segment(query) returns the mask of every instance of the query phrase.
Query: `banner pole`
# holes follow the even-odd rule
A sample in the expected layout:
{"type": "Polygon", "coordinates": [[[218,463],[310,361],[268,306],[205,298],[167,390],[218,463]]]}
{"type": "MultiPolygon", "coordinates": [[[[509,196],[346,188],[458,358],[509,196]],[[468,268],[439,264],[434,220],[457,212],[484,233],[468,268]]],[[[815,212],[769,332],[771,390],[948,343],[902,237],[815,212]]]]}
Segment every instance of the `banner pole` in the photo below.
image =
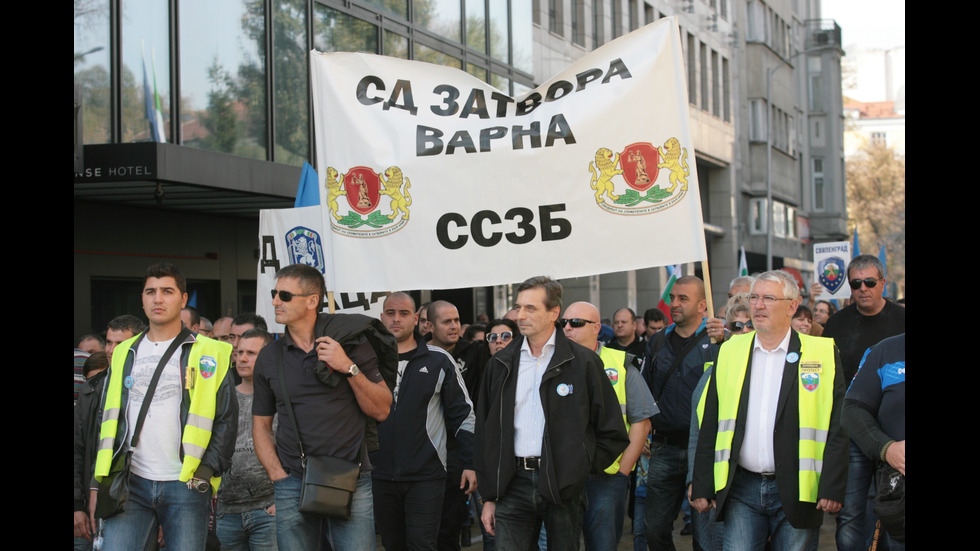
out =
{"type": "Polygon", "coordinates": [[[327,291],[328,309],[328,314],[334,314],[336,309],[334,297],[334,291],[327,291]]]}
{"type": "MultiPolygon", "coordinates": [[[[708,315],[709,319],[715,317],[715,312],[713,306],[710,272],[707,258],[701,262],[707,304],[708,315]]],[[[712,337],[711,342],[717,344],[716,340],[712,337]]]]}

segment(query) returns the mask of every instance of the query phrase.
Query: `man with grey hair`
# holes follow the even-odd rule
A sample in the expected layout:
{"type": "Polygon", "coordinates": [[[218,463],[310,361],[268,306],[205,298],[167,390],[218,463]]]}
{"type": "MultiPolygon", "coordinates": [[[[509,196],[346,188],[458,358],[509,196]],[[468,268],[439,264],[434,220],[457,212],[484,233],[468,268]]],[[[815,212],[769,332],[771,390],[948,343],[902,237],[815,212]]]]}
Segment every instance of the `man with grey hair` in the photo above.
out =
{"type": "Polygon", "coordinates": [[[749,296],[754,333],[734,336],[720,348],[713,375],[703,396],[703,413],[694,467],[692,505],[703,513],[716,506],[719,520],[724,522],[724,546],[726,550],[761,549],[770,541],[773,549],[816,549],[824,511],[835,513],[840,510],[845,491],[847,464],[847,437],[840,425],[845,383],[836,347],[831,339],[798,334],[790,325],[799,304],[799,290],[793,278],[781,270],[759,274],[749,296]]]}
{"type": "Polygon", "coordinates": [[[542,521],[546,527],[549,551],[577,550],[585,511],[585,484],[590,471],[612,464],[629,443],[615,391],[609,383],[598,355],[567,338],[556,326],[561,309],[562,286],[556,280],[541,276],[528,279],[519,286],[515,308],[522,335],[492,357],[485,371],[477,404],[476,466],[479,485],[485,501],[481,519],[487,532],[496,536],[496,546],[501,549],[530,549],[537,540],[542,521]]]}
{"type": "MultiPolygon", "coordinates": [[[[840,350],[846,384],[850,383],[857,372],[860,361],[867,350],[882,340],[905,332],[905,308],[887,300],[882,296],[885,286],[884,267],[877,257],[870,255],[859,255],[851,260],[847,268],[848,282],[852,290],[852,304],[831,316],[824,327],[823,336],[833,338],[840,350]]],[[[847,497],[842,511],[837,517],[837,543],[840,550],[847,551],[867,548],[871,534],[866,527],[875,523],[866,521],[867,492],[875,469],[874,461],[864,455],[853,442],[851,446],[847,497]]]]}

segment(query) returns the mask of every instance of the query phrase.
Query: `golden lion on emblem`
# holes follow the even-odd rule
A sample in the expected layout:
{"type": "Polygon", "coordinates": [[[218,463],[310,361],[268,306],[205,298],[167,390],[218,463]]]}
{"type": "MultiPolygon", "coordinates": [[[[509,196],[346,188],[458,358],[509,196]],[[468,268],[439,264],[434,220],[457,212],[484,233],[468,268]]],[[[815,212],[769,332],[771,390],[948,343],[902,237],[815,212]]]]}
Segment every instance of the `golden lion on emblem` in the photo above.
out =
{"type": "Polygon", "coordinates": [[[327,177],[325,183],[325,187],[328,191],[327,198],[328,207],[332,216],[339,220],[342,218],[338,213],[338,205],[337,200],[339,196],[346,195],[346,191],[342,189],[341,183],[343,176],[339,174],[337,170],[332,167],[327,167],[327,177]]]}
{"type": "Polygon", "coordinates": [[[592,175],[590,185],[593,190],[596,190],[595,198],[598,204],[603,202],[601,195],[606,194],[613,202],[620,197],[614,193],[614,186],[611,180],[615,176],[623,173],[622,169],[616,169],[616,166],[619,162],[621,156],[617,153],[614,155],[612,151],[606,148],[601,148],[596,152],[594,164],[589,162],[589,170],[592,175]]]}
{"type": "Polygon", "coordinates": [[[390,196],[392,213],[387,217],[391,220],[395,220],[399,210],[403,211],[403,220],[409,220],[409,211],[408,207],[412,204],[412,198],[408,191],[411,185],[410,179],[404,178],[401,169],[395,165],[385,170],[384,176],[380,178],[383,184],[383,189],[378,190],[380,194],[390,196]],[[404,191],[404,196],[400,190],[402,185],[403,179],[405,184],[404,191]]]}
{"type": "Polygon", "coordinates": [[[672,193],[679,182],[683,191],[688,189],[687,175],[689,177],[690,171],[686,160],[687,156],[687,152],[686,148],[681,148],[679,139],[671,137],[663,146],[658,148],[659,155],[663,158],[663,162],[658,163],[658,168],[665,168],[670,171],[669,180],[671,185],[666,191],[672,193]]]}

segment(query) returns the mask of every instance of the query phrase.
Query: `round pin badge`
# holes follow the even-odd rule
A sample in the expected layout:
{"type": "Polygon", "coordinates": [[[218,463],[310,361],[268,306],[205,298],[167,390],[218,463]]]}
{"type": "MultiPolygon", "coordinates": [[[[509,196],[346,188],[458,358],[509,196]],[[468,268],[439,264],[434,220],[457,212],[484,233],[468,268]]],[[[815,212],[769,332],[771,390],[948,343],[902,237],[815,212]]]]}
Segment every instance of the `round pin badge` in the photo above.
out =
{"type": "Polygon", "coordinates": [[[557,394],[560,396],[567,396],[569,393],[569,388],[567,384],[562,383],[557,386],[557,394]]]}
{"type": "Polygon", "coordinates": [[[787,353],[786,360],[788,363],[794,363],[798,361],[799,359],[799,354],[795,352],[792,352],[788,354],[787,353]]]}
{"type": "Polygon", "coordinates": [[[132,388],[134,384],[134,380],[132,376],[126,376],[124,380],[124,386],[127,388],[132,388]]]}

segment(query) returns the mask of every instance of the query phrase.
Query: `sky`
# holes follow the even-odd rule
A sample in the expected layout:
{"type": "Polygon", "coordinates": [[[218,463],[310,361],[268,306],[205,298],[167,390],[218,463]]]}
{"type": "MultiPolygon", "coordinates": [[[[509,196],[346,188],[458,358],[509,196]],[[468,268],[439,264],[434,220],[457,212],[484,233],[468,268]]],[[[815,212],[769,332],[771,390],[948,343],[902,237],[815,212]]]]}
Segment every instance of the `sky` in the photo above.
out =
{"type": "Polygon", "coordinates": [[[842,30],[842,39],[845,51],[856,46],[861,49],[878,48],[887,49],[905,45],[905,2],[897,2],[889,0],[823,0],[821,4],[824,19],[835,19],[842,30]]]}

